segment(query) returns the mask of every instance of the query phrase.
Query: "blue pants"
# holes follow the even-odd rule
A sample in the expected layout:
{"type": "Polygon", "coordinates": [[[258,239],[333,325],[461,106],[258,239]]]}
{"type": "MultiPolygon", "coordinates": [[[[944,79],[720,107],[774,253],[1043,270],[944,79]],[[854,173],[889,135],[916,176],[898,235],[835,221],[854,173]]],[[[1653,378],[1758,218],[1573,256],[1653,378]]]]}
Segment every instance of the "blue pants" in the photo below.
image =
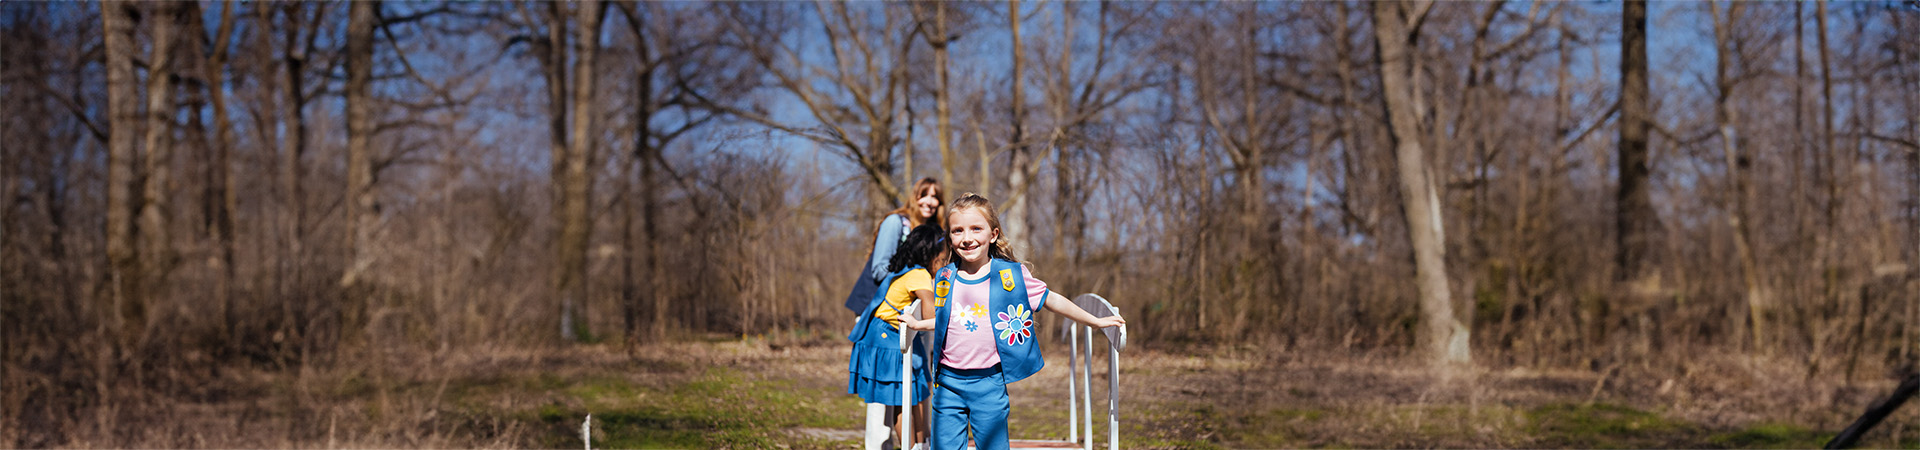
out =
{"type": "Polygon", "coordinates": [[[1008,427],[1008,414],[1010,406],[1000,366],[984,369],[956,369],[940,366],[932,398],[932,422],[931,449],[966,450],[969,425],[974,443],[979,450],[1005,450],[1009,448],[1008,427]]]}

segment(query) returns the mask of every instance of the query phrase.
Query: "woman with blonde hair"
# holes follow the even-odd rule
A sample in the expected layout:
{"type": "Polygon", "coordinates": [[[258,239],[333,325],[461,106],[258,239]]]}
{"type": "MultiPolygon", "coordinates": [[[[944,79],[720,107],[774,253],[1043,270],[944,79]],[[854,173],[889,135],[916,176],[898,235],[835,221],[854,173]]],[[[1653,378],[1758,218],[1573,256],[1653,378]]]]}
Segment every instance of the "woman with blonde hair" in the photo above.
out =
{"type": "Polygon", "coordinates": [[[910,230],[922,224],[941,224],[941,210],[945,205],[944,190],[936,178],[926,177],[916,183],[913,190],[914,201],[888,213],[877,226],[871,251],[863,268],[844,304],[846,308],[857,314],[864,313],[863,309],[876,294],[877,287],[888,275],[886,269],[900,243],[905,240],[910,230]]]}

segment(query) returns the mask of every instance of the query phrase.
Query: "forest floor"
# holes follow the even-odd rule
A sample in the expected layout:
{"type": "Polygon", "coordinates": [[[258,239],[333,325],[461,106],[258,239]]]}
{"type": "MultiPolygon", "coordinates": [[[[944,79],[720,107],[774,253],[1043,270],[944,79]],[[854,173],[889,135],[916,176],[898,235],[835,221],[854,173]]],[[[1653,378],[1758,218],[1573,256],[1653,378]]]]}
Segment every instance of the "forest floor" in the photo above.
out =
{"type": "MultiPolygon", "coordinates": [[[[580,448],[580,423],[591,412],[595,448],[856,448],[862,405],[844,392],[848,346],[830,339],[713,338],[628,349],[597,343],[558,350],[495,349],[424,358],[396,354],[371,356],[325,372],[227,370],[192,400],[161,396],[104,411],[102,416],[158,424],[68,440],[62,446],[343,448],[366,447],[445,447],[580,448]]],[[[1817,448],[1894,385],[1891,380],[1832,383],[1810,382],[1801,370],[1706,354],[1679,374],[1665,376],[1631,370],[1553,371],[1495,367],[1441,378],[1405,361],[1225,348],[1174,350],[1131,348],[1123,357],[1120,432],[1123,447],[1139,448],[1817,448]]],[[[1065,346],[1050,344],[1046,370],[1012,386],[1011,435],[1017,439],[1065,439],[1067,432],[1065,346]]],[[[1867,448],[1920,448],[1920,406],[1909,405],[1861,442],[1867,448]]],[[[1095,372],[1096,398],[1105,398],[1104,367],[1095,372]]]]}

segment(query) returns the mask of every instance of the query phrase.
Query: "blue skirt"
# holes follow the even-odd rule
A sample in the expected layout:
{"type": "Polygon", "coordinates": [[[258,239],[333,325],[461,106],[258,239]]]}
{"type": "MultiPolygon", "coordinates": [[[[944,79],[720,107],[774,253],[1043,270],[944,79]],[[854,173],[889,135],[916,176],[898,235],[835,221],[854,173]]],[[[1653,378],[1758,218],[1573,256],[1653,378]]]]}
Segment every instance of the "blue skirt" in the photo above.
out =
{"type": "MultiPolygon", "coordinates": [[[[865,321],[868,329],[861,340],[856,342],[849,363],[849,384],[847,392],[860,397],[864,402],[898,406],[901,399],[902,390],[901,358],[898,329],[884,320],[870,319],[865,321]]],[[[924,370],[925,365],[922,345],[915,339],[912,355],[914,403],[924,402],[928,395],[928,377],[924,370]]]]}

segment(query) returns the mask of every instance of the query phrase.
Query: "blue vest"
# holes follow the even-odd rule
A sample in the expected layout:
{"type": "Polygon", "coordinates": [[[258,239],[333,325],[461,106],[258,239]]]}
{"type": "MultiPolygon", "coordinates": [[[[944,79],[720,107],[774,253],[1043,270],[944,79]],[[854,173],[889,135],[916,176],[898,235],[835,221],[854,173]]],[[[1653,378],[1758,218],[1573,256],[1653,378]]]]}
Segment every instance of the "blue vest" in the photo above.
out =
{"type": "MultiPolygon", "coordinates": [[[[891,274],[882,281],[877,292],[863,309],[847,338],[855,344],[849,363],[850,376],[855,379],[866,378],[877,381],[897,383],[901,381],[900,362],[899,328],[885,320],[877,319],[874,313],[880,308],[891,308],[886,302],[885,295],[893,282],[905,273],[922,267],[916,265],[905,268],[891,274]]],[[[918,369],[924,365],[920,350],[913,353],[913,366],[918,369]]],[[[879,403],[898,404],[897,394],[888,401],[879,403]]],[[[915,347],[919,347],[917,339],[915,347]]]]}
{"type": "MultiPolygon", "coordinates": [[[[1024,379],[1041,370],[1045,364],[1037,342],[1039,337],[1034,316],[1037,312],[1029,308],[1024,271],[1020,264],[996,258],[990,261],[990,276],[980,282],[988,284],[989,294],[988,322],[992,324],[1003,375],[1008,383],[1024,379]]],[[[950,319],[952,284],[958,282],[957,263],[942,267],[935,275],[935,326],[932,361],[941,361],[944,356],[945,341],[950,319]]]]}
{"type": "MultiPolygon", "coordinates": [[[[913,265],[889,274],[879,283],[877,292],[871,296],[864,308],[859,310],[862,314],[857,318],[855,324],[848,337],[850,341],[858,343],[864,340],[869,328],[869,322],[874,322],[876,318],[874,313],[881,307],[891,307],[887,305],[885,296],[893,282],[906,273],[923,267],[918,265],[913,265]]],[[[886,328],[897,331],[898,327],[884,321],[878,321],[886,328]]],[[[897,340],[893,349],[898,350],[897,340]]]]}

